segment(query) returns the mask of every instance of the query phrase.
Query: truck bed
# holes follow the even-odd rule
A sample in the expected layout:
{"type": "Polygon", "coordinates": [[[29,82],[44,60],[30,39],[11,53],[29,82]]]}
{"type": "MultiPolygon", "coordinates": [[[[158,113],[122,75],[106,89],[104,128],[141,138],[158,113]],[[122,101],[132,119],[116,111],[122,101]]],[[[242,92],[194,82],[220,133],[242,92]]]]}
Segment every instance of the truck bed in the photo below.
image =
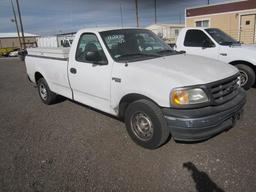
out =
{"type": "Polygon", "coordinates": [[[50,58],[63,59],[67,59],[69,55],[70,48],[31,48],[27,49],[27,51],[29,56],[42,57],[50,58]]]}
{"type": "Polygon", "coordinates": [[[72,94],[69,83],[68,79],[68,75],[67,71],[68,67],[68,58],[69,48],[32,48],[27,50],[28,54],[25,58],[27,73],[30,79],[35,84],[38,79],[36,77],[38,73],[46,79],[49,87],[51,91],[55,92],[68,98],[72,98],[72,94]]]}

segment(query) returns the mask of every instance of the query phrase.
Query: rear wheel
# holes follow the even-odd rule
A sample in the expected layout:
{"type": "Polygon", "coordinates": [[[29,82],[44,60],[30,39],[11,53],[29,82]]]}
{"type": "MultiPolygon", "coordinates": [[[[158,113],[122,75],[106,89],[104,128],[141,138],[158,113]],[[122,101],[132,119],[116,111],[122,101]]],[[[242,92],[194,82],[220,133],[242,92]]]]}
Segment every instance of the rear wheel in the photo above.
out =
{"type": "Polygon", "coordinates": [[[40,78],[37,83],[38,88],[38,92],[40,97],[43,102],[44,103],[48,105],[55,103],[57,98],[57,95],[50,90],[48,85],[45,79],[44,78],[40,78]]]}
{"type": "Polygon", "coordinates": [[[129,105],[126,111],[125,116],[125,122],[128,134],[129,134],[133,141],[144,148],[153,149],[160,147],[167,139],[170,133],[169,132],[166,122],[160,109],[157,105],[150,101],[144,99],[133,102],[129,105]]]}
{"type": "Polygon", "coordinates": [[[241,86],[246,90],[250,89],[254,84],[255,82],[255,74],[254,70],[250,67],[246,65],[242,64],[239,64],[235,66],[239,69],[240,73],[241,82],[241,86]]]}

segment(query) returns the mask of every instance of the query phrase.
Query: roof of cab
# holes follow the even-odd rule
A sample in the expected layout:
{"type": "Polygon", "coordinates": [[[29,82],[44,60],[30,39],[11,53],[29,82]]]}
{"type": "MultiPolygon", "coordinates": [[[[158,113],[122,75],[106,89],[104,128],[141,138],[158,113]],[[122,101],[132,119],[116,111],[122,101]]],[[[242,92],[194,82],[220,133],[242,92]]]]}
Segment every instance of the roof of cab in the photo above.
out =
{"type": "Polygon", "coordinates": [[[208,27],[186,27],[182,29],[186,30],[195,29],[204,30],[210,28],[208,27]]]}
{"type": "Polygon", "coordinates": [[[103,27],[105,28],[99,27],[95,27],[97,28],[85,28],[78,31],[79,32],[83,33],[86,32],[93,32],[93,33],[98,32],[109,31],[114,30],[118,30],[133,29],[141,29],[143,28],[138,28],[132,27],[134,28],[130,27],[132,28],[128,28],[112,27],[103,27]]]}

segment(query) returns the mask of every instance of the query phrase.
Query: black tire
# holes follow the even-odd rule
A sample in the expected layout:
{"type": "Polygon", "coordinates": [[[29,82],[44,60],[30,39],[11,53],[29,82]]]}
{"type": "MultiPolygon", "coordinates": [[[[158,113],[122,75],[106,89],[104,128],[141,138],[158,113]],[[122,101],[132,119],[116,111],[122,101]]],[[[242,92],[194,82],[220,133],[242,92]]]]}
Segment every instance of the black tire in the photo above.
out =
{"type": "Polygon", "coordinates": [[[236,66],[239,70],[241,75],[241,79],[242,87],[246,90],[250,89],[254,84],[255,82],[255,74],[254,70],[250,67],[246,65],[242,64],[237,64],[236,66]]]}
{"type": "Polygon", "coordinates": [[[39,96],[43,102],[44,103],[48,105],[55,103],[57,99],[57,94],[54,93],[50,90],[48,85],[45,79],[44,78],[40,78],[37,82],[37,84],[39,96]],[[44,92],[43,90],[44,88],[44,92]]]}
{"type": "Polygon", "coordinates": [[[135,143],[145,148],[150,149],[155,149],[159,147],[166,142],[170,134],[167,124],[162,113],[160,109],[157,105],[150,101],[143,99],[134,102],[129,105],[125,113],[125,122],[127,131],[130,136],[135,143]],[[135,118],[139,116],[141,121],[145,121],[143,126],[145,126],[145,123],[149,122],[149,124],[151,124],[150,128],[146,128],[148,132],[144,138],[141,137],[139,132],[134,130],[138,130],[137,126],[132,125],[134,124],[135,119],[137,119],[136,123],[136,125],[140,124],[137,122],[139,122],[137,118],[135,118]],[[144,120],[146,119],[150,121],[148,121],[144,120]]]}

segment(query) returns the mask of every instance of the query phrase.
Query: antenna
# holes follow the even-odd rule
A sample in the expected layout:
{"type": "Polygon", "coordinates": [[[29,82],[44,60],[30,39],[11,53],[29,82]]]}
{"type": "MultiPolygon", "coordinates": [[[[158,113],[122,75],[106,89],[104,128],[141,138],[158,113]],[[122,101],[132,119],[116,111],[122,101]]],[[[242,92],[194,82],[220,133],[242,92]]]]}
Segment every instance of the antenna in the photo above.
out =
{"type": "Polygon", "coordinates": [[[139,27],[139,22],[138,9],[138,0],[135,0],[136,14],[136,19],[137,27],[139,27]]]}
{"type": "Polygon", "coordinates": [[[155,25],[157,22],[157,0],[153,1],[156,3],[154,5],[155,9],[155,25]]]}
{"type": "Polygon", "coordinates": [[[121,23],[122,29],[123,27],[123,11],[121,3],[120,6],[120,11],[121,23]]]}

